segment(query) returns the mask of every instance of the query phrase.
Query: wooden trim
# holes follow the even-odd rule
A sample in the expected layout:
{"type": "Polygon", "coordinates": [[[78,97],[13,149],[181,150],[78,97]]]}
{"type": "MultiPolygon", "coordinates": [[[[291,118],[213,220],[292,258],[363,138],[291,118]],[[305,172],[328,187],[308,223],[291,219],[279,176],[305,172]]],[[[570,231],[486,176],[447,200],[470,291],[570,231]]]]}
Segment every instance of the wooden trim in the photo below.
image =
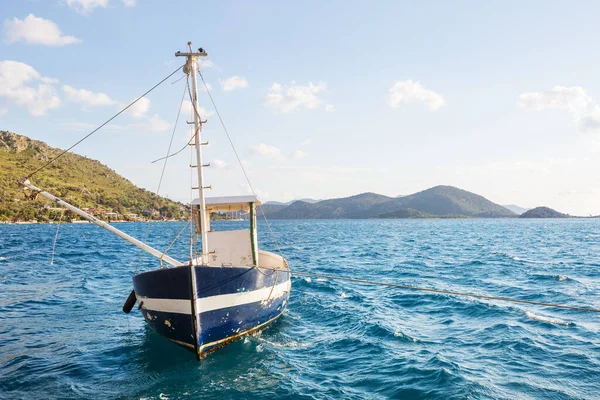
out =
{"type": "Polygon", "coordinates": [[[251,243],[252,251],[253,265],[258,266],[257,247],[257,238],[256,215],[256,207],[254,202],[250,202],[250,214],[249,218],[250,222],[250,227],[251,243]]]}

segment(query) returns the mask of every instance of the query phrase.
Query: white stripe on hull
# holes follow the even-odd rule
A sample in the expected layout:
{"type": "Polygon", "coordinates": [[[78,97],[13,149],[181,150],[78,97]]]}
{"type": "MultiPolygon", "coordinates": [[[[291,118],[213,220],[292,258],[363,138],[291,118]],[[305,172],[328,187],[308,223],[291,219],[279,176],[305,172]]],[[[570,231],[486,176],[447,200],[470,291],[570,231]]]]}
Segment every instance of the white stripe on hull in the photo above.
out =
{"type": "MultiPolygon", "coordinates": [[[[290,279],[277,285],[265,287],[254,291],[242,292],[213,296],[202,298],[196,300],[196,312],[201,313],[231,307],[244,305],[278,298],[290,291],[291,285],[290,279]]],[[[152,298],[136,295],[138,303],[143,305],[140,307],[146,310],[191,315],[191,305],[190,300],[172,299],[152,298]]]]}

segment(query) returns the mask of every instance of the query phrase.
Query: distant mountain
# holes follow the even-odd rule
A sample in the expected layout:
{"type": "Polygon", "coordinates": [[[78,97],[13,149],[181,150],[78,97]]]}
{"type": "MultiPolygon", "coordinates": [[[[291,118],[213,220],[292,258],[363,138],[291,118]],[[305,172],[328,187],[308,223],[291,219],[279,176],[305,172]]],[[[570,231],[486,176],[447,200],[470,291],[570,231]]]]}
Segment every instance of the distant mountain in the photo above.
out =
{"type": "Polygon", "coordinates": [[[541,206],[542,207],[537,207],[533,209],[529,210],[521,215],[520,214],[520,218],[567,218],[571,217],[567,214],[564,214],[552,209],[547,207],[541,206]]]}
{"type": "Polygon", "coordinates": [[[316,203],[322,200],[318,200],[310,198],[301,198],[303,199],[299,199],[288,201],[289,202],[269,201],[264,204],[266,205],[289,205],[296,201],[302,201],[308,203],[316,203]]]}
{"type": "Polygon", "coordinates": [[[281,206],[288,205],[288,203],[287,203],[275,201],[268,201],[263,204],[265,205],[281,206]]]}
{"type": "Polygon", "coordinates": [[[266,215],[270,215],[286,208],[287,206],[286,204],[277,202],[265,202],[261,207],[263,211],[266,215]]]}
{"type": "Polygon", "coordinates": [[[444,217],[483,217],[487,218],[510,217],[516,217],[515,213],[476,194],[450,186],[437,186],[421,192],[401,197],[390,197],[373,193],[366,193],[344,198],[325,200],[314,203],[296,201],[287,206],[264,204],[263,209],[269,218],[276,219],[330,219],[353,218],[421,218],[444,217]]]}
{"type": "MultiPolygon", "coordinates": [[[[149,191],[137,187],[129,181],[98,161],[72,153],[66,153],[49,167],[36,174],[31,180],[33,184],[79,207],[96,209],[92,213],[102,219],[108,213],[118,213],[117,219],[129,214],[144,215],[153,219],[182,217],[187,211],[184,205],[156,195],[149,191]]],[[[36,220],[45,221],[54,219],[61,213],[51,201],[41,196],[33,200],[25,197],[23,188],[16,182],[60,153],[60,149],[50,147],[46,143],[0,129],[0,221],[36,220]]],[[[65,219],[73,216],[67,213],[65,219]]]]}
{"type": "Polygon", "coordinates": [[[512,211],[518,215],[520,215],[531,209],[527,208],[521,207],[517,205],[512,204],[510,205],[504,205],[502,206],[512,211]]]}
{"type": "Polygon", "coordinates": [[[380,214],[376,218],[400,218],[405,219],[426,218],[433,218],[436,216],[429,214],[423,213],[419,211],[412,209],[407,208],[403,208],[396,211],[388,213],[380,214]]]}
{"type": "Polygon", "coordinates": [[[309,198],[303,198],[301,199],[295,200],[287,202],[286,204],[291,204],[296,201],[300,201],[308,203],[316,203],[322,201],[322,200],[315,199],[309,198]]]}

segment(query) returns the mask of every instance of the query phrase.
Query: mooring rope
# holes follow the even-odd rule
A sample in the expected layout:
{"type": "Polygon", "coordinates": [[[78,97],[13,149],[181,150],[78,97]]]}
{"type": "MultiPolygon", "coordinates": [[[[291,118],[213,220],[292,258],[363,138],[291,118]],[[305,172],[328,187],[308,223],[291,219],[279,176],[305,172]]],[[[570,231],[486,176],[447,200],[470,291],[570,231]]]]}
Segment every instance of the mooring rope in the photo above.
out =
{"type": "Polygon", "coordinates": [[[55,157],[50,160],[40,167],[28,175],[27,175],[26,179],[30,179],[34,175],[45,168],[53,163],[59,158],[68,152],[102,128],[124,112],[163,83],[180,70],[184,66],[179,66],[176,70],[171,73],[166,77],[156,84],[150,89],[130,103],[114,115],[88,134],[68,148],[60,153],[55,157]]]}
{"type": "MultiPolygon", "coordinates": [[[[600,313],[600,309],[588,307],[574,306],[559,304],[517,299],[505,297],[497,296],[484,295],[472,293],[423,287],[417,287],[419,286],[369,280],[329,275],[299,271],[292,271],[289,269],[278,269],[278,271],[287,272],[291,274],[327,279],[346,281],[357,283],[382,286],[387,287],[392,287],[400,289],[450,295],[483,299],[540,306],[547,307],[589,312],[596,313],[600,313]]],[[[255,267],[262,269],[271,269],[273,268],[255,267]]]]}

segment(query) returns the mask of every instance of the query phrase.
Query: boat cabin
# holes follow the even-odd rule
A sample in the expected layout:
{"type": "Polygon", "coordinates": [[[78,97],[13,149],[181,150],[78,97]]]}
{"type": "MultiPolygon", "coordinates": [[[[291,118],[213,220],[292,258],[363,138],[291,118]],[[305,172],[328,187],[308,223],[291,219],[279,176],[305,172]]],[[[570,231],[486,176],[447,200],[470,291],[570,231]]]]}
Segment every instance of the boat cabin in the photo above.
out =
{"type": "MultiPolygon", "coordinates": [[[[258,249],[257,234],[256,207],[262,205],[256,196],[251,195],[245,196],[235,196],[209,197],[205,198],[205,217],[207,233],[208,253],[207,261],[210,266],[259,266],[263,268],[287,268],[285,260],[279,255],[258,249]],[[248,215],[249,229],[216,231],[211,229],[210,217],[212,213],[240,213],[248,215]]],[[[195,225],[199,233],[200,221],[199,208],[200,200],[195,198],[192,202],[192,212],[197,221],[195,225]]]]}

